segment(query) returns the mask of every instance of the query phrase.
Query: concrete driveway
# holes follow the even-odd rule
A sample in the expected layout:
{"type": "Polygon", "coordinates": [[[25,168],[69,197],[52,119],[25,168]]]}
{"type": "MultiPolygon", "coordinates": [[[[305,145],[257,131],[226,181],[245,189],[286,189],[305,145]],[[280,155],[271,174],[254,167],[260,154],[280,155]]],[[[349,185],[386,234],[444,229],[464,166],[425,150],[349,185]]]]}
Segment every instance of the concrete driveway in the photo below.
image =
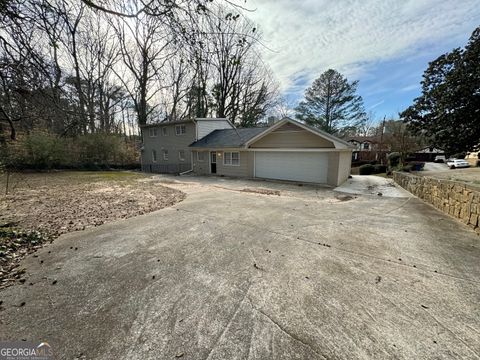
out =
{"type": "Polygon", "coordinates": [[[419,359],[478,359],[480,352],[480,244],[478,236],[468,228],[417,199],[342,194],[325,188],[234,180],[201,178],[181,178],[181,183],[163,177],[163,182],[187,192],[187,199],[176,206],[138,217],[63,236],[23,262],[29,277],[24,285],[16,285],[1,292],[0,339],[47,340],[60,359],[419,359]],[[281,195],[265,195],[252,192],[268,189],[281,195]]]}
{"type": "Polygon", "coordinates": [[[411,196],[410,193],[394,183],[393,179],[372,175],[353,175],[337,188],[335,188],[335,191],[349,193],[349,194],[366,195],[381,196],[407,198],[411,196]]]}
{"type": "Polygon", "coordinates": [[[442,163],[426,162],[422,171],[423,172],[431,172],[448,171],[449,169],[448,165],[446,163],[442,163]]]}

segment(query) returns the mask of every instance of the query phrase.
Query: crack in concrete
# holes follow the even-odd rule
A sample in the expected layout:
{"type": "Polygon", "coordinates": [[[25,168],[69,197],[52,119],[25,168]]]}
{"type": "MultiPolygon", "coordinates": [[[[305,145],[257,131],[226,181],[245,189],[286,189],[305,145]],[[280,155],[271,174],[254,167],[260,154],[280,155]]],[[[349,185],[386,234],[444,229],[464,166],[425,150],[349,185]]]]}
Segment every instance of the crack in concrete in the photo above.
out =
{"type": "Polygon", "coordinates": [[[252,301],[249,297],[246,297],[246,298],[252,309],[262,315],[266,318],[278,328],[281,332],[285,334],[290,338],[301,344],[306,347],[318,356],[323,359],[329,360],[327,359],[329,358],[324,355],[317,352],[313,347],[313,345],[301,339],[301,338],[285,329],[282,325],[271,317],[266,313],[260,309],[254,306],[253,302],[252,301]]]}
{"type": "MultiPolygon", "coordinates": [[[[247,223],[242,222],[237,220],[236,223],[239,225],[266,231],[272,234],[279,235],[287,239],[295,241],[300,241],[308,243],[314,245],[318,245],[318,242],[311,241],[297,236],[297,237],[263,227],[256,226],[255,224],[247,223]]],[[[375,256],[370,255],[359,252],[352,250],[343,249],[334,245],[330,245],[327,250],[337,250],[337,251],[365,257],[396,265],[406,267],[412,269],[410,265],[375,256]]],[[[473,279],[468,279],[453,275],[442,272],[437,270],[423,269],[418,267],[413,269],[417,271],[422,271],[430,273],[434,276],[438,276],[437,275],[450,277],[455,279],[476,284],[480,284],[480,282],[473,279]]],[[[211,216],[188,210],[182,209],[178,209],[187,213],[191,213],[213,219],[218,220],[218,218],[211,217],[211,216]]],[[[320,235],[317,236],[328,239],[320,235]]]]}
{"type": "MultiPolygon", "coordinates": [[[[450,333],[453,337],[459,341],[471,352],[480,360],[480,355],[474,350],[462,339],[453,331],[449,327],[445,325],[440,321],[429,311],[423,310],[440,326],[450,333]]],[[[414,320],[416,318],[414,314],[410,316],[410,314],[403,310],[403,308],[408,309],[408,306],[403,303],[399,306],[388,297],[383,294],[379,289],[373,288],[373,290],[379,294],[383,298],[386,300],[401,312],[407,316],[410,320],[414,320]]],[[[398,299],[395,301],[399,301],[398,299]]]]}
{"type": "Polygon", "coordinates": [[[248,295],[248,293],[252,285],[253,284],[249,283],[247,289],[244,294],[242,298],[239,302],[235,309],[235,310],[220,334],[219,335],[215,340],[205,359],[206,360],[208,360],[211,356],[213,352],[217,347],[217,346],[222,338],[225,334],[237,315],[241,307],[248,295]]]}
{"type": "Polygon", "coordinates": [[[477,359],[480,359],[480,355],[473,349],[460,337],[453,331],[447,326],[445,325],[436,318],[430,311],[424,310],[433,320],[448,332],[455,338],[463,344],[469,351],[475,355],[477,359]]]}

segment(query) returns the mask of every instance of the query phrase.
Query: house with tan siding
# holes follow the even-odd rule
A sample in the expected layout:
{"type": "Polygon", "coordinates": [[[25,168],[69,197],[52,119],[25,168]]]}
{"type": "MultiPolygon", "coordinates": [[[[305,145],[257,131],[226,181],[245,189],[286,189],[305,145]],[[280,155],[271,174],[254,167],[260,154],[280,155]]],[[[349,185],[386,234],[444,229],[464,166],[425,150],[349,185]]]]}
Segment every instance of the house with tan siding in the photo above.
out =
{"type": "MultiPolygon", "coordinates": [[[[236,177],[284,180],[338,186],[350,176],[352,148],[348,143],[336,137],[289,118],[285,118],[271,126],[255,128],[236,128],[225,119],[198,119],[182,122],[152,125],[142,128],[144,139],[144,146],[142,154],[142,167],[144,171],[157,172],[191,172],[198,175],[214,175],[236,177]],[[173,139],[168,139],[159,135],[161,126],[170,128],[185,123],[185,133],[179,136],[176,130],[173,139]],[[177,159],[171,160],[170,155],[180,151],[184,151],[184,160],[177,159]],[[166,149],[169,155],[166,160],[157,154],[163,154],[166,149]],[[157,128],[157,136],[152,128],[157,128]],[[150,132],[155,136],[149,137],[150,132]],[[157,157],[153,159],[155,152],[157,157]]],[[[172,131],[167,129],[168,134],[172,131]]]]}

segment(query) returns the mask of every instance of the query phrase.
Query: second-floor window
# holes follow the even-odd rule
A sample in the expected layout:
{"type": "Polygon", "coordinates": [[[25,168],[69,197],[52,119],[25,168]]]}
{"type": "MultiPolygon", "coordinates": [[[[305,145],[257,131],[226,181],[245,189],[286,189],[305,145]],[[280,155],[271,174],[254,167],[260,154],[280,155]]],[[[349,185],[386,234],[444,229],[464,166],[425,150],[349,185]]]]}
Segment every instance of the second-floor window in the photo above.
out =
{"type": "Polygon", "coordinates": [[[176,125],[175,128],[176,135],[182,135],[186,133],[186,125],[176,125]]]}
{"type": "Polygon", "coordinates": [[[163,160],[167,161],[168,159],[168,150],[163,150],[163,160]]]}
{"type": "Polygon", "coordinates": [[[168,136],[168,129],[167,127],[163,127],[162,130],[162,136],[168,136]]]}
{"type": "Polygon", "coordinates": [[[157,137],[157,133],[158,129],[156,128],[150,128],[149,131],[149,136],[152,137],[157,137]]]}
{"type": "Polygon", "coordinates": [[[366,143],[363,143],[363,149],[365,150],[369,150],[370,144],[368,142],[364,142],[366,143]]]}

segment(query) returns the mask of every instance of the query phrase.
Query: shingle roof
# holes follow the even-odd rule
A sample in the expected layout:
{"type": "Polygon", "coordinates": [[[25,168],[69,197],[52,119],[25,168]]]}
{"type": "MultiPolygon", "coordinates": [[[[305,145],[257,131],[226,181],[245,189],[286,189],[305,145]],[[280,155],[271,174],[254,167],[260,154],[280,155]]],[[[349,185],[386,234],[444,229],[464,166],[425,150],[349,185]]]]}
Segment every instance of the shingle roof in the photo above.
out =
{"type": "Polygon", "coordinates": [[[380,136],[357,136],[355,137],[351,137],[347,138],[348,143],[349,142],[353,141],[360,142],[364,142],[377,143],[381,142],[380,136]]]}
{"type": "Polygon", "coordinates": [[[203,138],[191,144],[190,147],[201,148],[224,148],[222,147],[231,148],[242,147],[247,141],[256,136],[262,132],[268,129],[266,126],[261,128],[247,128],[229,129],[215,130],[203,138]]]}

